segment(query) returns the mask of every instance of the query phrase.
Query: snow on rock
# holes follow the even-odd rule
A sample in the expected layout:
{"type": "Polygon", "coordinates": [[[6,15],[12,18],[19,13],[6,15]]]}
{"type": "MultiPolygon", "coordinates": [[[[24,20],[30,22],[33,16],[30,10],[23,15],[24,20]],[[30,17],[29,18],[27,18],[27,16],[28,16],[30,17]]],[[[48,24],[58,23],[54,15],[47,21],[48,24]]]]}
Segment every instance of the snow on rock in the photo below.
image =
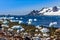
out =
{"type": "Polygon", "coordinates": [[[37,24],[36,28],[41,29],[43,27],[41,27],[38,25],[37,24]]]}
{"type": "Polygon", "coordinates": [[[19,31],[24,31],[26,29],[23,28],[19,31]]]}
{"type": "Polygon", "coordinates": [[[49,35],[50,34],[45,34],[47,33],[43,34],[43,36],[48,37],[49,35]]]}
{"type": "Polygon", "coordinates": [[[45,28],[44,28],[40,30],[43,34],[44,33],[49,32],[49,29],[45,28]]]}
{"type": "Polygon", "coordinates": [[[23,28],[19,25],[15,25],[11,28],[23,28]]]}
{"type": "Polygon", "coordinates": [[[60,10],[56,12],[52,12],[54,11],[44,13],[44,15],[60,15],[60,10]]]}
{"type": "Polygon", "coordinates": [[[1,23],[2,22],[4,21],[0,19],[1,23]]]}
{"type": "Polygon", "coordinates": [[[44,8],[43,10],[38,13],[41,13],[50,12],[52,9],[53,8],[44,8]]]}
{"type": "Polygon", "coordinates": [[[19,31],[21,30],[17,30],[17,33],[21,32],[19,31]]]}
{"type": "Polygon", "coordinates": [[[5,27],[10,27],[7,25],[1,24],[3,25],[0,26],[5,27]]]}
{"type": "Polygon", "coordinates": [[[9,28],[8,31],[13,31],[13,29],[9,28]]]}
{"type": "Polygon", "coordinates": [[[34,30],[37,32],[38,32],[38,29],[34,30]]]}

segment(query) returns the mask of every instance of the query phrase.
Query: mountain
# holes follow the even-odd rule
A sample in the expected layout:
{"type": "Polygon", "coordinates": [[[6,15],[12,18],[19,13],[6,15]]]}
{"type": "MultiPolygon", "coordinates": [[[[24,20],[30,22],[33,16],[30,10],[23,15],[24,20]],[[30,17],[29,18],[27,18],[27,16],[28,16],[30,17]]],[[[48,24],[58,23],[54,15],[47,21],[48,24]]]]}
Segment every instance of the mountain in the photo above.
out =
{"type": "Polygon", "coordinates": [[[54,6],[55,7],[50,7],[46,8],[48,7],[42,8],[42,9],[38,11],[39,10],[34,10],[29,13],[28,15],[35,15],[33,16],[38,15],[60,15],[60,7],[54,6]]]}
{"type": "Polygon", "coordinates": [[[44,15],[60,15],[60,7],[55,6],[53,7],[45,8],[41,11],[38,13],[42,14],[41,13],[44,15]]]}
{"type": "Polygon", "coordinates": [[[38,10],[34,10],[32,11],[27,15],[35,15],[33,16],[39,15],[39,11],[38,10]]]}

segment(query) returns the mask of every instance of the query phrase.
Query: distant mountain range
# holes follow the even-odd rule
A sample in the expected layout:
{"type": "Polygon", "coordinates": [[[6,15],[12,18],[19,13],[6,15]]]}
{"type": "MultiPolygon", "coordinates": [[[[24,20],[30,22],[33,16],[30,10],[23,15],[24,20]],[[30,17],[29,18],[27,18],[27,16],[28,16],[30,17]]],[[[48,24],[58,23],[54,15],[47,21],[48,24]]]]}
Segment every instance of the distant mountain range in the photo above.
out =
{"type": "Polygon", "coordinates": [[[45,8],[47,7],[40,9],[42,10],[35,10],[31,11],[28,15],[35,15],[33,16],[40,15],[60,15],[60,7],[55,6],[53,7],[45,8]]]}

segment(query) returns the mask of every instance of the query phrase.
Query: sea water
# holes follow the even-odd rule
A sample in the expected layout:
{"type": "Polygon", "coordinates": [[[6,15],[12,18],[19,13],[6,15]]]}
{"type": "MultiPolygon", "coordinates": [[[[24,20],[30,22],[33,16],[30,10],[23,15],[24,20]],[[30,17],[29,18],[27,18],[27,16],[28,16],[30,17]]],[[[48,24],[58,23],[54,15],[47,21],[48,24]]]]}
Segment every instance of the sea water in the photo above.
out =
{"type": "Polygon", "coordinates": [[[55,24],[54,26],[58,28],[60,28],[60,16],[35,16],[23,15],[24,16],[18,15],[19,16],[15,15],[11,15],[7,16],[9,15],[3,16],[4,15],[0,16],[1,17],[5,17],[10,18],[8,17],[13,17],[15,18],[9,20],[17,20],[24,21],[21,23],[27,24],[30,18],[31,22],[31,25],[35,25],[35,26],[39,25],[43,25],[48,27],[51,22],[57,22],[56,26],[55,24]]]}

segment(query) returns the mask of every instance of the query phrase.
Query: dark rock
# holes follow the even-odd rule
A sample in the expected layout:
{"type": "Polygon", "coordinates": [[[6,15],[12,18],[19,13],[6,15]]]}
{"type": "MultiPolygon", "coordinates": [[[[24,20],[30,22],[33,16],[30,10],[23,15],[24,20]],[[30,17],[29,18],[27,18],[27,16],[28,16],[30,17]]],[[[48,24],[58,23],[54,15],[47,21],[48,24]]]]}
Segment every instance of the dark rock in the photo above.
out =
{"type": "Polygon", "coordinates": [[[58,10],[58,9],[55,5],[52,10],[53,10],[53,12],[59,11],[58,10]]]}
{"type": "Polygon", "coordinates": [[[33,15],[34,16],[39,15],[39,11],[38,10],[34,10],[32,11],[27,15],[33,15]]]}

